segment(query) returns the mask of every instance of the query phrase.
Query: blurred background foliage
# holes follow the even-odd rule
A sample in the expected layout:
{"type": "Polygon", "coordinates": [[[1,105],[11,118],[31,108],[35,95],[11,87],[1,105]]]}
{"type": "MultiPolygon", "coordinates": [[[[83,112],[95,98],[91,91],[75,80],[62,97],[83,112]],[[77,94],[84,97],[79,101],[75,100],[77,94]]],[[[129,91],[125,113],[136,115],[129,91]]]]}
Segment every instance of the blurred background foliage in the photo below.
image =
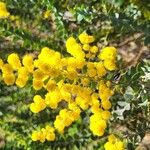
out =
{"type": "MultiPolygon", "coordinates": [[[[7,8],[11,15],[9,18],[0,20],[0,57],[6,59],[9,53],[16,52],[23,56],[26,53],[33,53],[36,55],[41,49],[43,47],[47,46],[61,52],[65,55],[65,40],[72,35],[76,37],[82,32],[84,31],[95,36],[96,38],[97,45],[100,49],[104,46],[109,45],[115,46],[119,51],[119,58],[120,70],[117,71],[115,76],[110,75],[110,79],[116,84],[116,93],[112,99],[113,105],[112,111],[113,115],[110,121],[110,126],[107,132],[113,132],[119,135],[121,134],[124,140],[127,144],[127,149],[134,150],[145,135],[150,129],[149,102],[150,92],[150,57],[149,53],[150,37],[150,0],[101,0],[56,0],[1,0],[7,4],[7,8]]],[[[103,143],[105,142],[107,135],[101,138],[98,138],[91,135],[87,126],[89,117],[89,112],[84,112],[81,117],[81,120],[75,123],[66,131],[64,135],[58,135],[55,142],[40,143],[32,142],[30,138],[31,131],[39,127],[44,127],[45,124],[52,123],[54,117],[58,112],[48,109],[38,114],[32,114],[29,110],[29,104],[31,103],[33,96],[38,93],[32,89],[30,82],[26,87],[19,89],[15,86],[7,87],[0,81],[0,148],[8,150],[35,150],[68,149],[86,149],[103,150],[103,143]]]]}

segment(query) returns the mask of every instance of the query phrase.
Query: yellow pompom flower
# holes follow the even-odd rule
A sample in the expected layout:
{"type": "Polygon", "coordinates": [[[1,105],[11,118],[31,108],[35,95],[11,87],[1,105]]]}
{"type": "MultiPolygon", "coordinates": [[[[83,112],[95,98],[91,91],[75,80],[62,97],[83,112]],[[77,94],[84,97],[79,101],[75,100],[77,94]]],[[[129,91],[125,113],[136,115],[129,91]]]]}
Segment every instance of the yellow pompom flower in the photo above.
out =
{"type": "Polygon", "coordinates": [[[30,55],[28,54],[24,56],[22,62],[25,68],[26,67],[27,68],[29,72],[33,72],[34,67],[33,62],[33,57],[30,55]]]}
{"type": "Polygon", "coordinates": [[[83,53],[81,45],[77,43],[75,39],[72,37],[70,37],[66,42],[66,46],[68,54],[69,53],[76,58],[83,59],[85,56],[84,51],[83,53]]]}
{"type": "Polygon", "coordinates": [[[55,139],[55,134],[53,133],[48,133],[46,136],[47,141],[54,141],[55,139]]]}
{"type": "Polygon", "coordinates": [[[65,133],[64,132],[65,124],[64,126],[63,120],[60,116],[56,116],[56,118],[54,122],[54,126],[57,131],[61,134],[65,133]]]}
{"type": "Polygon", "coordinates": [[[72,48],[72,45],[76,44],[76,40],[72,37],[69,37],[66,42],[66,47],[68,50],[72,48]]]}
{"type": "Polygon", "coordinates": [[[88,86],[90,82],[91,81],[87,78],[83,78],[82,80],[81,78],[81,82],[83,86],[88,86]]]}
{"type": "Polygon", "coordinates": [[[116,59],[117,51],[115,47],[106,47],[102,49],[100,55],[98,57],[102,60],[112,60],[116,59]]]}
{"type": "Polygon", "coordinates": [[[91,106],[91,112],[95,114],[95,113],[99,113],[101,111],[100,107],[100,103],[99,102],[94,104],[91,106]]]}
{"type": "Polygon", "coordinates": [[[124,150],[125,148],[124,147],[124,143],[112,134],[108,137],[108,142],[106,142],[104,146],[105,150],[124,150]]]}
{"type": "Polygon", "coordinates": [[[20,74],[16,80],[16,82],[15,82],[17,86],[21,88],[25,86],[28,80],[28,77],[26,76],[22,76],[20,74]]]}
{"type": "Polygon", "coordinates": [[[102,62],[97,62],[99,63],[95,63],[95,68],[97,69],[97,73],[99,77],[101,77],[105,76],[107,72],[102,62]]]}
{"type": "Polygon", "coordinates": [[[73,56],[76,58],[81,58],[82,60],[85,56],[84,52],[83,52],[81,47],[78,43],[74,43],[76,44],[72,45],[71,49],[67,49],[67,53],[68,52],[73,56]]]}
{"type": "Polygon", "coordinates": [[[81,108],[84,110],[85,110],[89,107],[88,103],[88,99],[85,99],[81,97],[77,96],[75,100],[76,104],[78,104],[80,107],[81,108]]]}
{"type": "Polygon", "coordinates": [[[38,141],[39,140],[39,136],[38,131],[35,131],[33,132],[31,137],[33,141],[38,141]]]}
{"type": "Polygon", "coordinates": [[[27,77],[29,74],[28,69],[24,67],[20,67],[18,70],[18,76],[21,76],[24,77],[22,76],[27,77]]]}
{"type": "Polygon", "coordinates": [[[110,59],[106,59],[105,61],[104,59],[104,65],[107,70],[112,71],[117,69],[115,61],[110,59]]]}
{"type": "Polygon", "coordinates": [[[6,4],[4,2],[0,2],[0,19],[2,18],[6,18],[11,14],[7,11],[6,7],[6,4]]]}
{"type": "Polygon", "coordinates": [[[3,64],[1,68],[3,74],[9,74],[13,73],[13,69],[11,65],[6,63],[7,64],[3,64]]]}
{"type": "Polygon", "coordinates": [[[33,101],[35,102],[30,104],[30,109],[33,113],[37,113],[45,109],[46,107],[45,101],[40,95],[36,95],[35,97],[34,95],[33,101]]]}
{"type": "Polygon", "coordinates": [[[96,53],[98,52],[98,47],[97,46],[93,46],[90,48],[90,52],[95,54],[96,53]]]}
{"type": "Polygon", "coordinates": [[[7,59],[8,63],[12,66],[14,70],[18,70],[21,66],[21,63],[19,57],[16,53],[13,53],[9,55],[7,59]]]}
{"type": "Polygon", "coordinates": [[[60,94],[58,90],[53,90],[55,91],[48,92],[45,97],[45,102],[50,108],[55,109],[57,108],[58,104],[59,103],[61,99],[60,98],[60,94]]]}
{"type": "Polygon", "coordinates": [[[84,44],[83,46],[83,50],[88,51],[90,50],[90,45],[88,44],[84,44]]]}
{"type": "Polygon", "coordinates": [[[49,75],[50,74],[52,69],[50,65],[50,64],[42,62],[42,63],[39,64],[39,68],[44,74],[49,75]]]}
{"type": "Polygon", "coordinates": [[[109,89],[111,88],[109,87],[105,84],[103,80],[101,80],[99,84],[99,96],[102,101],[110,100],[108,99],[114,94],[113,90],[109,89]]]}
{"type": "Polygon", "coordinates": [[[101,136],[103,135],[106,128],[107,127],[106,122],[106,121],[102,119],[101,114],[102,113],[97,113],[93,114],[90,118],[90,129],[94,135],[101,136]]]}
{"type": "Polygon", "coordinates": [[[68,68],[67,71],[67,78],[71,80],[72,80],[76,79],[78,75],[76,70],[75,70],[72,68],[68,68]]]}
{"type": "Polygon", "coordinates": [[[48,92],[53,91],[56,89],[57,85],[55,81],[51,79],[49,79],[45,87],[47,91],[50,91],[48,92]]]}
{"type": "Polygon", "coordinates": [[[97,74],[97,70],[94,68],[91,68],[87,69],[87,75],[90,77],[95,77],[97,74]]]}
{"type": "Polygon", "coordinates": [[[35,131],[33,132],[31,137],[33,141],[38,141],[38,140],[43,143],[44,141],[45,143],[45,133],[44,135],[42,131],[35,131]]]}
{"type": "Polygon", "coordinates": [[[102,103],[101,103],[103,108],[106,110],[109,110],[111,107],[112,106],[110,101],[108,100],[104,100],[106,101],[102,101],[102,103]]]}
{"type": "Polygon", "coordinates": [[[9,86],[9,85],[13,85],[15,82],[15,75],[12,73],[8,74],[3,74],[3,79],[5,83],[5,84],[9,86]]]}
{"type": "Polygon", "coordinates": [[[46,47],[42,48],[41,52],[38,56],[38,60],[45,63],[49,63],[50,65],[49,60],[55,56],[56,56],[56,52],[54,50],[47,48],[49,47],[46,47]]]}
{"type": "Polygon", "coordinates": [[[79,39],[82,44],[88,44],[94,42],[95,38],[94,37],[87,34],[87,33],[84,32],[79,35],[79,39]]]}
{"type": "Polygon", "coordinates": [[[44,77],[44,73],[39,69],[37,69],[33,71],[33,78],[38,80],[42,80],[44,77]]]}
{"type": "Polygon", "coordinates": [[[108,120],[110,118],[111,114],[109,111],[102,111],[101,113],[102,117],[104,120],[108,120]]]}
{"type": "Polygon", "coordinates": [[[43,81],[42,80],[34,79],[33,80],[33,84],[32,84],[34,89],[37,90],[38,90],[42,89],[43,85],[43,81]]]}

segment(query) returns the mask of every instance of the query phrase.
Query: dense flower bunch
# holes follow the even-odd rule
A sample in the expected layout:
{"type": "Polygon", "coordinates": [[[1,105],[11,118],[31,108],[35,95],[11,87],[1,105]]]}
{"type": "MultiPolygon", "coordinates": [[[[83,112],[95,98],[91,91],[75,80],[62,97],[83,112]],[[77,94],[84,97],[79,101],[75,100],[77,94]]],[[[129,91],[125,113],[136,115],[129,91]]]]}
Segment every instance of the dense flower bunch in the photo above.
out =
{"type": "Polygon", "coordinates": [[[4,2],[0,2],[0,19],[2,18],[6,18],[11,14],[7,11],[6,7],[6,4],[4,2]]]}
{"type": "MultiPolygon", "coordinates": [[[[4,63],[0,58],[0,68],[2,72],[2,79],[7,85],[11,85],[15,84],[19,87],[24,87],[26,84],[30,76],[32,76],[32,84],[34,89],[37,90],[45,89],[46,93],[44,97],[39,95],[35,95],[33,99],[33,103],[30,104],[30,110],[34,113],[38,113],[43,110],[47,107],[54,109],[61,108],[62,102],[65,102],[65,108],[61,109],[59,113],[54,121],[54,127],[47,126],[39,131],[34,131],[32,135],[33,141],[38,141],[44,142],[45,140],[52,141],[55,139],[55,130],[60,133],[64,133],[65,128],[70,126],[74,122],[80,118],[81,112],[90,109],[91,113],[89,127],[92,133],[97,136],[103,136],[104,133],[107,126],[107,122],[111,115],[110,111],[111,107],[110,97],[114,94],[114,90],[112,86],[110,81],[106,78],[110,71],[113,71],[117,69],[116,65],[116,61],[117,51],[114,47],[106,47],[99,51],[98,47],[92,44],[95,40],[93,36],[91,36],[86,33],[79,34],[79,38],[78,42],[75,38],[71,37],[67,39],[66,44],[67,52],[72,56],[65,57],[58,52],[55,51],[46,47],[43,48],[37,58],[33,56],[28,54],[24,56],[21,60],[17,54],[13,53],[8,56],[7,63],[4,63]]],[[[108,146],[107,145],[109,144],[106,144],[106,150],[108,146]]]]}
{"type": "Polygon", "coordinates": [[[122,141],[121,141],[113,135],[111,135],[108,137],[108,141],[109,142],[105,143],[104,148],[105,146],[105,150],[124,150],[124,145],[122,141]]]}
{"type": "Polygon", "coordinates": [[[54,141],[55,139],[55,137],[54,128],[48,125],[46,127],[41,129],[41,131],[34,131],[32,135],[32,140],[35,141],[39,140],[40,142],[44,142],[45,140],[50,141],[54,141]]]}

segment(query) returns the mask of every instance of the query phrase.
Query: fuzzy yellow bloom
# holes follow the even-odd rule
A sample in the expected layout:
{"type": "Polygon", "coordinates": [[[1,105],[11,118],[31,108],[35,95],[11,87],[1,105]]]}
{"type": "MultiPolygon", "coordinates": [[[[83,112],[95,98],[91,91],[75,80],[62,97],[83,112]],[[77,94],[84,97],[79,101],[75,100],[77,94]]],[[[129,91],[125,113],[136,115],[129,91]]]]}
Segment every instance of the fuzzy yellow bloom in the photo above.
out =
{"type": "Polygon", "coordinates": [[[89,103],[88,99],[85,99],[82,97],[77,96],[75,100],[76,104],[78,104],[80,107],[81,108],[84,110],[85,110],[89,107],[88,103],[89,103]]]}
{"type": "Polygon", "coordinates": [[[52,69],[50,65],[50,64],[42,62],[42,63],[39,64],[39,68],[41,71],[42,72],[47,75],[49,75],[52,69]]]}
{"type": "Polygon", "coordinates": [[[9,74],[13,73],[13,69],[11,65],[6,63],[7,64],[3,64],[1,68],[3,74],[9,74]]]}
{"type": "Polygon", "coordinates": [[[110,59],[106,59],[105,61],[104,59],[104,65],[107,70],[112,71],[117,69],[117,67],[115,61],[110,59]]]}
{"type": "Polygon", "coordinates": [[[27,68],[29,72],[33,72],[34,67],[33,64],[33,59],[32,55],[27,54],[27,55],[24,56],[22,62],[25,68],[26,67],[27,68]]]}
{"type": "Polygon", "coordinates": [[[37,69],[33,71],[33,78],[38,80],[42,80],[44,77],[44,73],[39,69],[37,69]]]}
{"type": "Polygon", "coordinates": [[[125,148],[124,147],[124,143],[120,140],[117,138],[116,138],[113,134],[108,137],[108,142],[106,142],[104,146],[105,150],[124,150],[125,148]]]}
{"type": "Polygon", "coordinates": [[[42,48],[41,52],[38,56],[38,59],[42,61],[43,60],[45,60],[50,57],[54,55],[55,51],[51,49],[47,48],[49,47],[46,47],[42,48]]]}
{"type": "Polygon", "coordinates": [[[77,43],[75,39],[72,37],[70,37],[66,42],[66,46],[68,54],[69,53],[76,58],[83,59],[85,56],[84,51],[83,53],[81,45],[77,43]]]}
{"type": "Polygon", "coordinates": [[[85,64],[85,59],[81,59],[72,57],[70,57],[66,59],[67,63],[66,61],[67,64],[67,68],[72,68],[77,69],[75,68],[79,69],[82,69],[85,64]]]}
{"type": "Polygon", "coordinates": [[[100,103],[99,102],[94,104],[91,106],[91,112],[95,114],[95,113],[99,113],[101,111],[100,107],[100,103]]]}
{"type": "Polygon", "coordinates": [[[90,48],[90,52],[95,54],[96,53],[98,52],[98,47],[97,46],[93,46],[90,48]]]}
{"type": "Polygon", "coordinates": [[[24,66],[31,66],[33,63],[33,57],[30,55],[25,55],[23,58],[22,62],[24,66]]]}
{"type": "Polygon", "coordinates": [[[48,133],[46,136],[47,141],[54,141],[55,139],[55,134],[53,133],[48,133]]]}
{"type": "Polygon", "coordinates": [[[101,113],[102,117],[104,120],[108,120],[110,118],[111,114],[109,111],[102,111],[101,113]]]}
{"type": "Polygon", "coordinates": [[[34,89],[37,90],[38,90],[42,89],[43,85],[43,81],[42,80],[34,79],[33,80],[33,84],[32,84],[34,89]]]}
{"type": "Polygon", "coordinates": [[[90,45],[88,44],[84,44],[83,46],[83,50],[88,51],[90,50],[90,45]]]}
{"type": "Polygon", "coordinates": [[[113,90],[109,89],[111,88],[109,87],[105,84],[103,80],[101,80],[99,84],[99,96],[102,101],[106,101],[107,100],[114,94],[113,90]]]}
{"type": "Polygon", "coordinates": [[[107,126],[106,125],[106,121],[101,118],[101,114],[100,113],[97,113],[93,114],[90,118],[90,129],[94,135],[101,136],[103,135],[105,130],[107,126]]]}
{"type": "Polygon", "coordinates": [[[98,57],[102,60],[115,60],[116,59],[117,51],[115,47],[106,47],[102,49],[101,52],[98,57]]]}
{"type": "Polygon", "coordinates": [[[55,137],[54,128],[48,125],[47,124],[46,128],[43,128],[39,131],[34,131],[31,136],[32,140],[35,141],[39,141],[43,143],[44,142],[46,141],[44,140],[50,141],[54,141],[55,139],[55,137]]]}
{"type": "Polygon", "coordinates": [[[31,137],[33,141],[35,141],[39,140],[39,136],[38,131],[35,131],[33,132],[31,137]]]}
{"type": "Polygon", "coordinates": [[[13,85],[15,82],[15,76],[12,72],[11,74],[3,74],[3,79],[5,83],[5,84],[9,86],[9,85],[13,85]]]}
{"type": "Polygon", "coordinates": [[[25,86],[28,80],[28,76],[22,76],[20,74],[16,80],[16,82],[15,82],[17,86],[21,88],[25,86]]]}
{"type": "Polygon", "coordinates": [[[70,46],[76,44],[76,40],[72,37],[69,37],[66,42],[66,48],[69,49],[72,47],[70,46]]]}
{"type": "Polygon", "coordinates": [[[70,110],[66,109],[62,109],[61,111],[60,109],[59,115],[56,116],[56,120],[54,121],[54,125],[56,129],[57,129],[59,133],[63,133],[65,128],[66,127],[70,126],[73,122],[79,118],[80,113],[80,109],[70,110]]]}
{"type": "Polygon", "coordinates": [[[78,76],[77,72],[75,72],[77,71],[72,68],[68,68],[67,71],[67,75],[68,79],[73,80],[77,78],[78,76]]]}
{"type": "Polygon", "coordinates": [[[57,131],[61,134],[65,133],[64,132],[65,125],[63,124],[63,120],[60,116],[56,116],[56,118],[54,122],[54,126],[57,131]]]}
{"type": "Polygon", "coordinates": [[[4,2],[0,2],[0,19],[2,18],[6,18],[11,14],[7,11],[6,7],[6,4],[4,2]]]}
{"type": "Polygon", "coordinates": [[[21,66],[21,63],[19,57],[16,53],[13,53],[9,55],[7,59],[8,63],[12,66],[14,70],[18,70],[21,66]]]}
{"type": "Polygon", "coordinates": [[[59,103],[61,99],[60,98],[60,94],[58,90],[57,89],[53,91],[47,93],[45,97],[45,103],[50,107],[53,109],[56,109],[58,105],[58,103],[59,103]]]}
{"type": "Polygon", "coordinates": [[[52,67],[48,75],[51,77],[58,77],[60,73],[60,72],[59,68],[55,67],[52,67]]]}
{"type": "Polygon", "coordinates": [[[97,69],[97,73],[99,77],[101,77],[105,76],[107,72],[102,62],[97,62],[99,63],[95,63],[95,68],[97,69]]]}
{"type": "Polygon", "coordinates": [[[55,81],[50,79],[49,80],[46,85],[46,87],[45,85],[46,90],[50,92],[50,91],[54,91],[55,90],[57,85],[55,81]]]}
{"type": "Polygon", "coordinates": [[[30,109],[33,113],[37,113],[45,109],[46,107],[45,101],[44,98],[43,100],[41,96],[38,95],[34,96],[33,101],[35,102],[30,104],[30,109]]]}
{"type": "Polygon", "coordinates": [[[108,100],[104,100],[106,101],[102,101],[102,106],[105,110],[109,110],[111,107],[112,106],[110,101],[108,100]]]}
{"type": "Polygon", "coordinates": [[[79,39],[82,44],[88,44],[94,42],[95,38],[94,37],[87,34],[87,33],[84,32],[79,35],[79,39]]]}
{"type": "Polygon", "coordinates": [[[88,86],[90,82],[88,78],[84,78],[80,80],[82,81],[81,82],[83,86],[88,86]]]}
{"type": "Polygon", "coordinates": [[[94,68],[90,68],[92,69],[87,69],[87,73],[89,77],[95,77],[97,74],[97,70],[94,68]]]}
{"type": "Polygon", "coordinates": [[[21,76],[24,77],[22,76],[27,77],[29,74],[28,69],[24,67],[22,67],[18,69],[18,76],[21,76]]]}

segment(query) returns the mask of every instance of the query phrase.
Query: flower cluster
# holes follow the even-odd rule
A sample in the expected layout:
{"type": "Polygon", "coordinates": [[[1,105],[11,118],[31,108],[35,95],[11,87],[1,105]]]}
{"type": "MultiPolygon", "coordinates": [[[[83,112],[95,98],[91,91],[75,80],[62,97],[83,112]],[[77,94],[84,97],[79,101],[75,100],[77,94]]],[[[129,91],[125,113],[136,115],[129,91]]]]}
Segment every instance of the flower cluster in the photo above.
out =
{"type": "Polygon", "coordinates": [[[106,142],[104,146],[105,150],[124,150],[124,145],[122,141],[121,141],[113,135],[111,135],[108,137],[108,141],[107,144],[106,142]]]}
{"type": "Polygon", "coordinates": [[[7,11],[6,7],[6,4],[4,2],[0,2],[0,19],[2,18],[6,18],[11,14],[7,11]]]}
{"type": "MultiPolygon", "coordinates": [[[[72,108],[73,106],[71,106],[70,105],[70,110],[66,109],[62,109],[59,113],[60,114],[56,116],[56,120],[54,121],[54,125],[55,129],[57,129],[59,133],[64,133],[64,128],[70,126],[74,121],[78,120],[80,116],[80,112],[81,112],[79,108],[76,106],[73,108],[72,108]],[[78,108],[75,109],[75,107],[76,107],[78,108]],[[71,111],[71,107],[72,109],[71,111]]],[[[75,104],[70,104],[73,105],[75,104]]]]}
{"type": "MultiPolygon", "coordinates": [[[[30,110],[34,113],[38,113],[46,108],[54,109],[54,110],[58,108],[61,109],[59,113],[54,121],[54,127],[58,133],[64,133],[65,128],[69,127],[72,123],[80,118],[81,112],[90,109],[91,113],[89,125],[91,131],[94,135],[99,136],[103,136],[104,133],[107,126],[107,122],[111,115],[110,111],[111,107],[110,97],[114,94],[114,90],[111,82],[107,80],[107,76],[109,72],[117,69],[116,64],[117,50],[113,47],[106,47],[99,51],[98,47],[93,44],[94,40],[95,40],[93,36],[91,36],[86,33],[79,34],[79,39],[76,39],[73,37],[68,38],[66,42],[66,48],[69,56],[65,57],[63,55],[56,51],[45,46],[37,57],[27,54],[21,60],[18,55],[14,53],[10,54],[7,59],[7,63],[4,63],[2,59],[0,59],[0,68],[2,72],[2,79],[7,85],[11,85],[15,84],[19,87],[24,87],[27,83],[30,75],[32,78],[32,85],[35,90],[40,90],[42,89],[46,91],[45,96],[35,95],[33,99],[34,102],[30,104],[30,110]],[[61,106],[62,102],[65,102],[65,108],[61,106]]],[[[42,142],[46,140],[51,141],[55,139],[54,129],[50,127],[46,127],[39,131],[34,131],[32,135],[33,142],[38,140],[42,142]]]]}
{"type": "Polygon", "coordinates": [[[35,113],[37,113],[45,109],[46,107],[46,105],[44,99],[42,99],[40,95],[38,95],[34,96],[34,100],[33,98],[34,103],[31,103],[30,108],[31,111],[35,113]]]}
{"type": "Polygon", "coordinates": [[[44,128],[43,128],[39,131],[34,131],[32,135],[32,140],[34,141],[38,141],[38,140],[43,143],[44,142],[46,141],[44,140],[50,141],[54,141],[55,139],[55,135],[54,130],[56,130],[52,127],[48,125],[44,128]]]}

